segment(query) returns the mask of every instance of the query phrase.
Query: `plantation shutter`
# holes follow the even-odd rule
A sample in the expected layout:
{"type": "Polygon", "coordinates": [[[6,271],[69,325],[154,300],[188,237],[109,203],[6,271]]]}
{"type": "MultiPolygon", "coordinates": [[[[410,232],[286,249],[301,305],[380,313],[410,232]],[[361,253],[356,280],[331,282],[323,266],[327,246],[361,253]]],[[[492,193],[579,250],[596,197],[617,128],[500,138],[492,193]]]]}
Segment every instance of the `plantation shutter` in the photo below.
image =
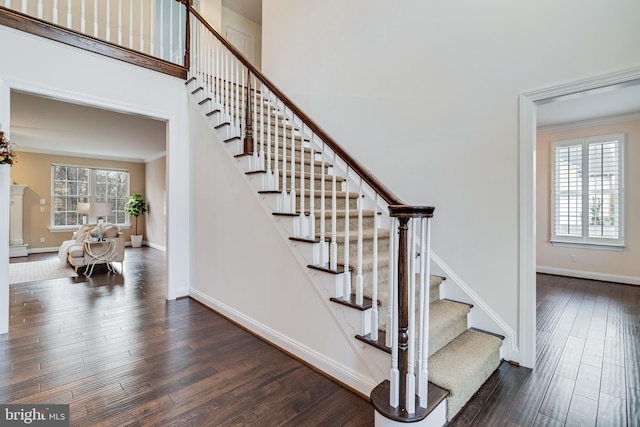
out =
{"type": "Polygon", "coordinates": [[[624,134],[616,134],[554,142],[552,150],[552,242],[579,243],[612,246],[623,246],[623,234],[622,230],[623,180],[622,162],[624,138],[624,134]]]}

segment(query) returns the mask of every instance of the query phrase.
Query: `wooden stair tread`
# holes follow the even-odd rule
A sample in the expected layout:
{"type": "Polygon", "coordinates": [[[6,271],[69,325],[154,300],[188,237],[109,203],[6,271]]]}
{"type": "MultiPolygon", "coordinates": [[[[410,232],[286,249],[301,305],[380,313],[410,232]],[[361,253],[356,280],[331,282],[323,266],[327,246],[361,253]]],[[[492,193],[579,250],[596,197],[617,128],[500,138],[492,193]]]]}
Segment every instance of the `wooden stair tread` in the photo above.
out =
{"type": "Polygon", "coordinates": [[[330,301],[334,302],[354,308],[363,311],[372,308],[372,300],[364,296],[362,305],[356,303],[356,298],[355,294],[351,294],[349,299],[330,297],[330,301]]]}
{"type": "Polygon", "coordinates": [[[389,403],[390,387],[390,382],[386,380],[374,388],[371,394],[371,402],[374,407],[379,413],[383,413],[395,421],[408,423],[423,420],[441,403],[449,396],[450,392],[430,382],[428,383],[427,402],[427,408],[421,408],[416,401],[416,411],[413,415],[406,412],[401,412],[396,408],[391,407],[389,403]]]}

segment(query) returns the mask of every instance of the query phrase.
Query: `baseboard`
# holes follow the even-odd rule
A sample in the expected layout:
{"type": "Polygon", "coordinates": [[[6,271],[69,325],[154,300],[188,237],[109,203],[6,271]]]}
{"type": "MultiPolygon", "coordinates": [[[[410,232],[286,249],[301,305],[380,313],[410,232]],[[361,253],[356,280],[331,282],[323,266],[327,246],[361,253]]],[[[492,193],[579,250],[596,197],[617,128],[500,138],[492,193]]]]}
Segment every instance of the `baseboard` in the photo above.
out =
{"type": "Polygon", "coordinates": [[[50,247],[46,248],[34,248],[28,249],[28,253],[30,254],[41,253],[59,252],[59,247],[50,247]]]}
{"type": "Polygon", "coordinates": [[[278,348],[290,354],[317,369],[338,382],[350,388],[364,396],[368,396],[377,384],[340,364],[318,353],[312,349],[245,315],[197,290],[191,289],[188,295],[192,298],[224,316],[278,348]]]}
{"type": "Polygon", "coordinates": [[[166,248],[167,247],[163,246],[149,242],[145,240],[144,242],[143,240],[143,245],[147,246],[152,248],[166,253],[166,248]]]}
{"type": "Polygon", "coordinates": [[[578,270],[574,270],[542,266],[536,266],[536,271],[540,273],[571,277],[618,283],[633,285],[640,285],[640,277],[618,275],[578,270]]]}

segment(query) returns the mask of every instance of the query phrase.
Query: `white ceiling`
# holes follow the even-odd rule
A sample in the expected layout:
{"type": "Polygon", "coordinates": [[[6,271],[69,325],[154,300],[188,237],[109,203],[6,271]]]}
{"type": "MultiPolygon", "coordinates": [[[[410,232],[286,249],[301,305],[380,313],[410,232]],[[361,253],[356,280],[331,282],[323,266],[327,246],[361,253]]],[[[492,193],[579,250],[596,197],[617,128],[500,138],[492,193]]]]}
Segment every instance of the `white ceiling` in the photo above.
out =
{"type": "Polygon", "coordinates": [[[139,162],[145,162],[161,157],[166,151],[166,122],[136,115],[114,112],[88,106],[69,103],[20,92],[11,91],[11,127],[10,131],[11,139],[17,146],[18,150],[74,156],[99,158],[139,162]]]}
{"type": "Polygon", "coordinates": [[[262,24],[262,0],[222,0],[222,6],[227,8],[259,24],[262,24]]]}
{"type": "Polygon", "coordinates": [[[589,120],[640,113],[640,81],[634,81],[623,84],[601,88],[561,97],[547,102],[538,102],[537,115],[537,127],[542,128],[570,124],[576,124],[589,120]]]}

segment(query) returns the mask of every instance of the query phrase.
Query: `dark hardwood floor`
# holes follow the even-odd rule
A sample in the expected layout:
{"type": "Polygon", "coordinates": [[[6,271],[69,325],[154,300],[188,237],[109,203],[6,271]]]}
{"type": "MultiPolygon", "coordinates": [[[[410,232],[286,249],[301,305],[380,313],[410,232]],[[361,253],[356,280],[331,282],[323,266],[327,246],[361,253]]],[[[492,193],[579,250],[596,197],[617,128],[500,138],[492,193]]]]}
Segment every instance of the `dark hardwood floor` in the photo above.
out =
{"type": "MultiPolygon", "coordinates": [[[[0,336],[0,403],[70,403],[72,426],[139,426],[288,425],[373,426],[373,410],[369,403],[190,299],[167,301],[163,298],[166,281],[164,254],[149,248],[127,249],[124,276],[114,275],[101,270],[91,278],[59,279],[10,286],[10,334],[0,336]]],[[[640,287],[538,274],[537,299],[537,369],[518,368],[504,362],[449,426],[640,426],[640,287]]],[[[53,258],[55,253],[11,259],[16,262],[53,258]]]]}
{"type": "MultiPolygon", "coordinates": [[[[171,301],[164,300],[166,281],[164,253],[148,248],[126,250],[123,276],[110,274],[103,268],[88,279],[84,276],[10,285],[10,334],[0,336],[0,403],[28,403],[70,404],[71,426],[127,426],[302,425],[367,426],[373,424],[373,409],[367,401],[224,319],[200,304],[188,298],[171,301]]],[[[43,254],[11,259],[11,263],[52,258],[57,254],[43,254]]]]}
{"type": "Polygon", "coordinates": [[[534,370],[514,367],[504,362],[472,400],[448,426],[573,426],[634,427],[640,426],[640,287],[588,280],[540,274],[537,277],[537,364],[534,370]]]}

